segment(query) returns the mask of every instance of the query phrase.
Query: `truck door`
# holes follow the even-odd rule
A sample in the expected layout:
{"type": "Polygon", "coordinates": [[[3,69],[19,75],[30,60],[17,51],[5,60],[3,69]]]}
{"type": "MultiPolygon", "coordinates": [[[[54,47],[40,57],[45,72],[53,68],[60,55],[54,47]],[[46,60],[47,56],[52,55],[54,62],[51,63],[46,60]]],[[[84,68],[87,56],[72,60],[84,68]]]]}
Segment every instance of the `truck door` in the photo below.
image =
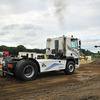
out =
{"type": "Polygon", "coordinates": [[[79,50],[78,42],[80,42],[76,39],[71,39],[71,48],[72,46],[71,52],[72,50],[72,55],[74,58],[78,58],[79,56],[79,52],[78,48],[79,50]]]}

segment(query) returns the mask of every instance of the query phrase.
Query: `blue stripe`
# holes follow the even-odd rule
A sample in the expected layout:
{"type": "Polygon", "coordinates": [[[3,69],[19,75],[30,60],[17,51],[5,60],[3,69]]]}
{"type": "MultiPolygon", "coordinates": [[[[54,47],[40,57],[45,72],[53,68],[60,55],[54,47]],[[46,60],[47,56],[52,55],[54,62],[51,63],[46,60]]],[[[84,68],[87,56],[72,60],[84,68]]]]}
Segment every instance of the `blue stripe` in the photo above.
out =
{"type": "Polygon", "coordinates": [[[55,63],[53,64],[49,67],[44,70],[48,70],[51,69],[51,68],[56,66],[57,65],[61,65],[59,63],[55,63]]]}

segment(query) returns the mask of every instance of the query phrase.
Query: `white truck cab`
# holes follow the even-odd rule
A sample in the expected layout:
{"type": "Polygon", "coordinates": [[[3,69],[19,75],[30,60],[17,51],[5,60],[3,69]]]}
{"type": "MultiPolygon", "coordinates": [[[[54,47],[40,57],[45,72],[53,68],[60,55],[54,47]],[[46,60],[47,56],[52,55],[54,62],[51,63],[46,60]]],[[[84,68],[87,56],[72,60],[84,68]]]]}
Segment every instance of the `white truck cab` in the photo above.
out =
{"type": "Polygon", "coordinates": [[[48,58],[49,59],[39,59],[39,61],[37,58],[37,62],[38,61],[40,66],[41,66],[40,69],[41,72],[44,72],[58,70],[62,70],[66,69],[66,67],[69,62],[73,63],[75,68],[72,69],[72,63],[70,66],[71,73],[73,73],[76,67],[77,69],[79,66],[79,62],[80,54],[79,50],[81,47],[81,41],[79,39],[71,37],[72,38],[63,36],[62,37],[54,38],[48,38],[46,44],[46,54],[48,58]]]}
{"type": "Polygon", "coordinates": [[[82,48],[81,47],[81,41],[79,39],[71,37],[72,38],[68,37],[62,36],[64,37],[52,38],[53,39],[48,38],[47,40],[46,49],[46,53],[47,55],[51,55],[53,52],[53,50],[58,50],[58,51],[63,53],[64,56],[68,57],[69,56],[73,56],[75,58],[79,58],[80,54],[78,49],[82,48]]]}

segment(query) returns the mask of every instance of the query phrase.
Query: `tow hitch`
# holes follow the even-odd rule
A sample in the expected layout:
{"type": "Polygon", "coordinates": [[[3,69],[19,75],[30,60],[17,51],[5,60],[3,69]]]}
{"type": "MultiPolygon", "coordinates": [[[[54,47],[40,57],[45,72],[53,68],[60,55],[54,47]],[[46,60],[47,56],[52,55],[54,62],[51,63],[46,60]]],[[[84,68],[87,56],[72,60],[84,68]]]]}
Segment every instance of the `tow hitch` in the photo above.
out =
{"type": "Polygon", "coordinates": [[[3,71],[1,68],[0,71],[2,72],[2,76],[5,76],[4,73],[11,75],[13,75],[15,74],[8,71],[3,71]]]}

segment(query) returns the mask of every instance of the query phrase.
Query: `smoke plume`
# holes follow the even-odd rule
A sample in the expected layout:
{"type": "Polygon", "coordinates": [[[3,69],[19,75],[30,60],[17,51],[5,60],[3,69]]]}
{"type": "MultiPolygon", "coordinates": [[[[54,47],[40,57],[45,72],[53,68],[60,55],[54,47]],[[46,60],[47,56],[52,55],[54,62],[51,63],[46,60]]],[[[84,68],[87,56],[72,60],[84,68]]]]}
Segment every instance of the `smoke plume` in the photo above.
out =
{"type": "Polygon", "coordinates": [[[68,7],[67,2],[69,0],[53,0],[55,8],[55,15],[57,18],[60,25],[60,26],[65,27],[65,15],[67,11],[68,7]]]}

